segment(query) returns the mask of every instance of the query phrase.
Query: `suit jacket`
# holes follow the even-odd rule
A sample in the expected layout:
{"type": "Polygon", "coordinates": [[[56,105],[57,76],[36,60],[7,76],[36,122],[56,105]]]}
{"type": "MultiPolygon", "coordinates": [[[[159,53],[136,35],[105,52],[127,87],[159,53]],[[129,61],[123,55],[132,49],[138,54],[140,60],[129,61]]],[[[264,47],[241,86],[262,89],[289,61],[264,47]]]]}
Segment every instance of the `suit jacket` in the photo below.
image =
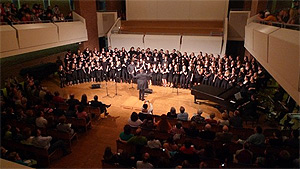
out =
{"type": "Polygon", "coordinates": [[[148,84],[147,82],[148,78],[152,75],[149,75],[145,73],[139,73],[141,74],[137,74],[137,75],[133,77],[137,79],[137,85],[139,86],[137,86],[139,90],[147,89],[148,88],[148,84]]]}

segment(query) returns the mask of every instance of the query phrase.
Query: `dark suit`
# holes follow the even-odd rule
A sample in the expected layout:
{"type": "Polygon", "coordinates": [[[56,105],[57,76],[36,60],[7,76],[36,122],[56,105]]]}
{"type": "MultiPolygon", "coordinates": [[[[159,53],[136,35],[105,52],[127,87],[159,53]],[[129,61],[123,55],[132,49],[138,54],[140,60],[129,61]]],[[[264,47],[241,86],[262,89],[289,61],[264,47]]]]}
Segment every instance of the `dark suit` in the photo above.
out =
{"type": "Polygon", "coordinates": [[[137,83],[138,87],[137,85],[139,92],[139,98],[140,100],[144,100],[144,97],[145,89],[149,88],[148,87],[148,83],[147,81],[149,77],[150,79],[151,75],[150,73],[150,75],[145,73],[139,73],[141,74],[137,74],[137,75],[133,77],[137,79],[137,83]]]}
{"type": "Polygon", "coordinates": [[[93,100],[92,102],[91,100],[91,106],[94,107],[99,107],[101,112],[99,113],[103,114],[101,113],[105,113],[108,111],[106,109],[107,105],[106,105],[101,102],[93,100]]]}

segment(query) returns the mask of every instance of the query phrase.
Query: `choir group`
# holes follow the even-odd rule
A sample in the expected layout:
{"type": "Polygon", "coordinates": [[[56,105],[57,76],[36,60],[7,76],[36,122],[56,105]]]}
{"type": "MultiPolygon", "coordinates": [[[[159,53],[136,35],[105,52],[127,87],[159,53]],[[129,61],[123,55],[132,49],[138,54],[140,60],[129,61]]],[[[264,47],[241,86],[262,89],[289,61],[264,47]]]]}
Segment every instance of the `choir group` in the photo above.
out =
{"type": "Polygon", "coordinates": [[[131,83],[134,75],[138,74],[142,68],[147,73],[152,74],[149,80],[149,84],[166,86],[171,87],[190,88],[194,85],[198,85],[202,84],[209,85],[226,89],[232,86],[237,86],[241,88],[241,91],[253,93],[264,82],[265,76],[265,71],[254,58],[250,59],[246,56],[243,58],[224,55],[224,56],[209,54],[200,52],[198,54],[192,53],[189,56],[186,51],[182,53],[173,49],[171,52],[167,50],[150,50],[150,48],[142,49],[132,47],[128,52],[124,48],[120,49],[108,47],[100,52],[96,48],[92,52],[88,47],[83,51],[78,50],[76,54],[68,51],[64,59],[64,63],[60,66],[58,71],[61,81],[61,87],[68,85],[73,85],[86,82],[98,82],[105,81],[126,82],[131,83]]]}

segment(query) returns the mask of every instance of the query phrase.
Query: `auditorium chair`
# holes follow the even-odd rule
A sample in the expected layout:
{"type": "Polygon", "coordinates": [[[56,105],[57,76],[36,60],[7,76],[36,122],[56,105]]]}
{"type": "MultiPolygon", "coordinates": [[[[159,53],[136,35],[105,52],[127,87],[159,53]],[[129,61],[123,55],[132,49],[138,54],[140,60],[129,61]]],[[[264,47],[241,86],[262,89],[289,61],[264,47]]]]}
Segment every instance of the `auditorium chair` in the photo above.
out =
{"type": "Polygon", "coordinates": [[[78,142],[78,137],[76,132],[75,132],[72,134],[60,131],[59,131],[56,129],[51,129],[53,130],[48,130],[47,133],[48,135],[53,137],[54,138],[65,141],[68,145],[71,150],[71,144],[73,139],[74,139],[75,137],[78,142]]]}
{"type": "Polygon", "coordinates": [[[132,155],[136,153],[136,147],[133,145],[125,143],[119,140],[116,140],[117,150],[122,150],[130,155],[132,155]]]}
{"type": "Polygon", "coordinates": [[[73,117],[69,118],[67,118],[67,123],[71,123],[74,128],[77,129],[84,128],[85,132],[86,130],[87,132],[88,128],[91,128],[91,121],[90,119],[87,123],[86,119],[81,119],[73,117]]]}
{"type": "Polygon", "coordinates": [[[93,118],[98,120],[101,119],[101,112],[99,107],[97,107],[89,106],[89,111],[88,112],[93,116],[91,117],[95,117],[93,118]]]}
{"type": "Polygon", "coordinates": [[[2,140],[1,145],[2,146],[3,146],[11,151],[15,151],[19,153],[23,154],[27,157],[37,160],[37,163],[38,167],[48,167],[51,161],[58,157],[58,156],[61,157],[63,153],[62,152],[60,149],[57,149],[50,154],[49,154],[47,149],[35,147],[31,145],[26,145],[12,141],[10,141],[2,140]]]}

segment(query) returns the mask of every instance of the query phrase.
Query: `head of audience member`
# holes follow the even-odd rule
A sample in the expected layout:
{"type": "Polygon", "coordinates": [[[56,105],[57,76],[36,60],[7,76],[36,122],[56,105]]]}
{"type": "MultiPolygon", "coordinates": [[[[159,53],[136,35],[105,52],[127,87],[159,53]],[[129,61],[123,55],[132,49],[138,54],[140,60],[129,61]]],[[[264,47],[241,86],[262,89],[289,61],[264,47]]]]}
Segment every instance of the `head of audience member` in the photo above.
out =
{"type": "Polygon", "coordinates": [[[262,130],[263,131],[261,127],[260,126],[256,126],[255,131],[256,133],[261,134],[262,134],[262,130]]]}
{"type": "Polygon", "coordinates": [[[235,110],[233,115],[235,116],[239,116],[240,114],[241,113],[237,110],[235,110]]]}
{"type": "Polygon", "coordinates": [[[148,163],[150,157],[149,152],[148,154],[147,152],[143,154],[143,158],[142,159],[143,163],[148,163]]]}
{"type": "Polygon", "coordinates": [[[182,105],[180,108],[180,113],[185,113],[185,109],[182,105]]]}
{"type": "Polygon", "coordinates": [[[192,121],[189,126],[189,129],[194,130],[196,130],[197,129],[196,122],[192,121]]]}
{"type": "Polygon", "coordinates": [[[226,113],[222,113],[222,119],[224,120],[228,120],[228,114],[226,113]]]}
{"type": "Polygon", "coordinates": [[[142,131],[141,128],[137,128],[135,134],[136,136],[140,136],[142,131]]]}
{"type": "Polygon", "coordinates": [[[32,133],[32,134],[34,137],[38,137],[41,136],[41,131],[39,129],[35,129],[32,133]]]}
{"type": "Polygon", "coordinates": [[[79,105],[77,109],[78,111],[78,113],[82,113],[84,111],[84,107],[81,105],[79,105]]]}
{"type": "Polygon", "coordinates": [[[70,99],[74,99],[75,97],[75,95],[74,94],[70,94],[70,99]]]}
{"type": "Polygon", "coordinates": [[[131,121],[136,122],[139,118],[137,113],[136,112],[132,112],[131,117],[130,116],[131,121]]]}
{"type": "Polygon", "coordinates": [[[87,95],[85,94],[84,93],[81,97],[81,102],[83,103],[87,103],[87,95]]]}
{"type": "Polygon", "coordinates": [[[227,125],[224,125],[222,129],[223,133],[228,133],[229,129],[227,125]]]}
{"type": "Polygon", "coordinates": [[[143,104],[143,106],[142,106],[144,110],[147,110],[148,108],[148,104],[143,104]]]}
{"type": "Polygon", "coordinates": [[[104,160],[108,160],[112,159],[113,155],[111,148],[111,146],[110,148],[109,146],[105,148],[104,155],[103,156],[104,160]]]}
{"type": "Polygon", "coordinates": [[[206,130],[204,131],[211,131],[211,125],[210,124],[206,124],[204,129],[206,130]]]}
{"type": "Polygon", "coordinates": [[[213,120],[215,117],[215,113],[211,113],[210,115],[210,119],[213,120]]]}
{"type": "Polygon", "coordinates": [[[200,116],[202,115],[203,111],[202,109],[198,109],[197,111],[197,115],[200,116]]]}
{"type": "Polygon", "coordinates": [[[176,113],[176,109],[173,107],[170,108],[170,113],[171,115],[175,115],[176,113]]]}
{"type": "Polygon", "coordinates": [[[186,139],[184,143],[184,147],[187,149],[191,148],[192,144],[191,140],[190,139],[186,139]]]}
{"type": "Polygon", "coordinates": [[[175,125],[175,126],[177,129],[181,129],[182,127],[182,122],[181,121],[177,121],[175,125]]]}
{"type": "Polygon", "coordinates": [[[131,129],[130,124],[129,126],[128,124],[124,126],[123,131],[124,129],[124,134],[128,135],[131,134],[131,129]]]}
{"type": "Polygon", "coordinates": [[[38,111],[37,113],[37,117],[43,117],[44,115],[43,111],[38,111]]]}
{"type": "Polygon", "coordinates": [[[30,128],[28,127],[26,127],[23,131],[22,133],[24,140],[28,139],[28,137],[29,139],[32,133],[30,128]]]}
{"type": "Polygon", "coordinates": [[[94,97],[94,101],[98,101],[98,96],[96,94],[94,97]]]}
{"type": "Polygon", "coordinates": [[[151,140],[150,141],[155,139],[155,135],[154,132],[149,132],[147,139],[147,140],[151,140]]]}
{"type": "Polygon", "coordinates": [[[62,117],[59,117],[58,121],[60,122],[58,123],[65,124],[66,122],[66,117],[65,116],[61,116],[62,117]]]}

